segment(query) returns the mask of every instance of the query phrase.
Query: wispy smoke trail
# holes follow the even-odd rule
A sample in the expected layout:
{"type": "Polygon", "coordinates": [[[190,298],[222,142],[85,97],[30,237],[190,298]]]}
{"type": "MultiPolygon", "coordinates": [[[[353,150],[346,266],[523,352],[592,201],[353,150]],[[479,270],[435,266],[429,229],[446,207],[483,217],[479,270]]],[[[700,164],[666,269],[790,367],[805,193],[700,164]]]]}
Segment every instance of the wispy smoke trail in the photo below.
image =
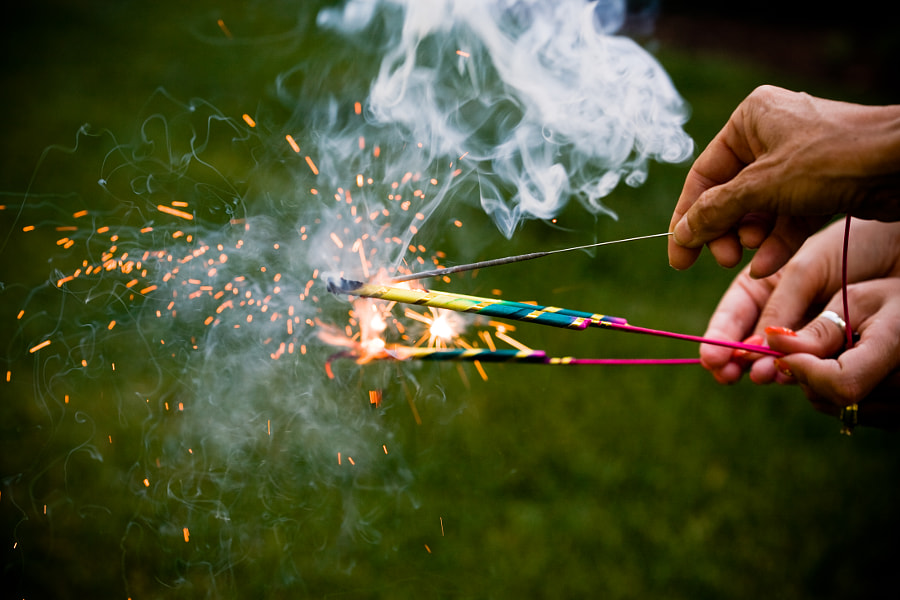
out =
{"type": "Polygon", "coordinates": [[[646,180],[648,161],[680,162],[688,158],[694,145],[682,129],[688,109],[658,62],[630,38],[613,35],[623,21],[624,2],[585,3],[581,0],[542,1],[536,0],[351,0],[342,8],[321,11],[317,23],[357,37],[381,18],[403,17],[402,26],[386,25],[390,40],[368,100],[368,115],[374,124],[397,127],[416,140],[423,141],[435,157],[463,157],[477,172],[481,187],[481,205],[508,238],[524,218],[551,219],[570,198],[577,198],[589,211],[611,213],[601,202],[621,181],[635,187],[646,180]]]}

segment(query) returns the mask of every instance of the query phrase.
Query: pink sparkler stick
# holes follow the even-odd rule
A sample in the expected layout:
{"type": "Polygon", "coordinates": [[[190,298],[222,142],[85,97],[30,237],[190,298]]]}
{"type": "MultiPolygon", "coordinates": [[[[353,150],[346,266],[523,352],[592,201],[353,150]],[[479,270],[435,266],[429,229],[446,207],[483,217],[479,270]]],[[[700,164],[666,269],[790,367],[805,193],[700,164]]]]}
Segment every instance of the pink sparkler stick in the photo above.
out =
{"type": "Polygon", "coordinates": [[[649,359],[627,358],[622,359],[608,358],[567,358],[563,359],[551,359],[545,364],[558,365],[576,365],[617,366],[661,365],[678,365],[699,364],[701,359],[695,358],[671,358],[649,359]]]}
{"type": "Polygon", "coordinates": [[[701,343],[743,350],[754,353],[763,354],[776,357],[780,357],[784,354],[765,346],[725,340],[715,339],[692,335],[659,330],[636,326],[625,323],[600,323],[597,325],[605,328],[628,332],[652,335],[701,343]]]}

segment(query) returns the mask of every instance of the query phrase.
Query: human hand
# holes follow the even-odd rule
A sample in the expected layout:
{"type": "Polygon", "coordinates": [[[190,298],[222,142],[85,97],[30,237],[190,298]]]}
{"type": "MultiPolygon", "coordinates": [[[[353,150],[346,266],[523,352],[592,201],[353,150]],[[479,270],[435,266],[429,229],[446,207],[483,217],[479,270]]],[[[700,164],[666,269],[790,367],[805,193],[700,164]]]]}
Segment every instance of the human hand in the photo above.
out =
{"type": "Polygon", "coordinates": [[[828,100],[765,85],[757,89],[740,104],[722,130],[696,160],[688,174],[669,226],[673,234],[668,246],[670,264],[677,269],[687,268],[695,261],[705,243],[717,261],[728,268],[740,262],[743,247],[757,249],[748,273],[755,278],[769,276],[784,264],[806,239],[835,214],[849,212],[855,216],[889,221],[900,219],[900,106],[872,107],[828,100]]]}
{"type": "MultiPolygon", "coordinates": [[[[839,220],[808,239],[802,247],[778,273],[762,279],[751,278],[749,266],[741,271],[723,296],[711,318],[703,337],[760,344],[766,340],[766,331],[775,328],[798,329],[808,324],[841,289],[843,257],[842,253],[844,222],[839,220]]],[[[854,282],[885,277],[900,277],[900,223],[883,223],[853,219],[850,233],[852,245],[848,259],[848,281],[854,282]]],[[[755,383],[786,382],[787,378],[780,374],[772,357],[710,345],[700,345],[701,362],[720,383],[735,383],[747,371],[755,383]]],[[[854,319],[855,307],[851,305],[850,312],[854,319]]]]}
{"type": "MultiPolygon", "coordinates": [[[[786,353],[774,362],[787,382],[798,382],[816,409],[827,414],[837,415],[843,407],[859,403],[858,416],[860,424],[891,428],[900,427],[900,276],[862,282],[847,287],[852,329],[859,334],[859,341],[843,352],[846,332],[832,321],[824,318],[815,319],[796,332],[782,328],[772,331],[768,337],[771,348],[786,353]]],[[[841,311],[841,297],[838,293],[825,308],[837,313],[841,311]]]]}

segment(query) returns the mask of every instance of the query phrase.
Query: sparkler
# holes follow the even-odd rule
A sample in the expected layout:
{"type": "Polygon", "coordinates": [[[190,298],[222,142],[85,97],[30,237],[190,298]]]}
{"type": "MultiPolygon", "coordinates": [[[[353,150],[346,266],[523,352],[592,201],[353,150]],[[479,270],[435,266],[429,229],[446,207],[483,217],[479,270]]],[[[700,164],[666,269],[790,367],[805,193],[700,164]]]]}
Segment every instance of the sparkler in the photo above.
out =
{"type": "Polygon", "coordinates": [[[666,365],[699,364],[698,358],[644,359],[593,358],[557,357],[549,357],[543,350],[500,350],[478,349],[446,349],[397,347],[384,350],[389,357],[399,360],[445,361],[522,363],[567,366],[602,365],[615,366],[638,365],[666,365]]]}
{"type": "Polygon", "coordinates": [[[460,272],[536,259],[555,254],[594,248],[602,246],[673,235],[671,232],[666,232],[615,240],[612,240],[566,248],[554,250],[529,253],[493,259],[460,265],[418,272],[391,278],[391,282],[403,282],[434,277],[438,277],[460,272]]]}
{"type": "Polygon", "coordinates": [[[422,305],[456,311],[465,312],[571,329],[582,330],[588,327],[596,327],[684,340],[739,349],[777,357],[783,355],[765,346],[709,338],[630,325],[624,318],[554,307],[478,297],[433,290],[413,290],[341,279],[336,281],[332,279],[327,284],[329,291],[338,293],[342,292],[358,296],[422,305]]]}
{"type": "Polygon", "coordinates": [[[421,305],[461,312],[477,313],[486,316],[531,322],[556,327],[574,329],[585,329],[593,323],[626,323],[625,319],[611,316],[499,299],[492,299],[440,291],[402,288],[382,285],[376,285],[341,279],[337,283],[332,278],[327,284],[329,291],[350,293],[354,295],[404,303],[421,305]]]}
{"type": "MultiPolygon", "coordinates": [[[[394,333],[411,344],[466,343],[435,312],[426,340],[415,341],[421,321],[406,330],[379,311],[381,303],[364,300],[345,323],[333,320],[312,289],[320,267],[337,270],[359,257],[362,274],[398,246],[410,248],[425,269],[427,254],[417,233],[460,173],[477,172],[479,160],[461,168],[429,155],[408,165],[415,144],[393,144],[398,127],[358,127],[332,113],[336,104],[329,93],[320,113],[314,97],[300,97],[294,106],[304,107],[286,123],[274,122],[270,109],[232,119],[202,101],[171,110],[151,111],[134,146],[111,139],[112,148],[103,147],[98,190],[80,194],[43,200],[28,189],[21,206],[42,209],[34,224],[18,223],[20,211],[9,219],[33,238],[46,237],[57,224],[48,285],[42,284],[31,293],[3,295],[19,311],[13,340],[3,340],[18,356],[5,360],[8,383],[23,357],[36,387],[34,404],[49,416],[48,442],[66,444],[70,430],[78,445],[58,457],[43,447],[28,473],[3,489],[22,493],[35,508],[47,497],[41,521],[49,523],[61,495],[73,506],[91,505],[68,481],[68,471],[49,468],[85,451],[101,462],[105,448],[95,448],[94,438],[106,440],[130,468],[116,497],[138,492],[139,504],[125,515],[157,530],[163,543],[173,534],[194,548],[191,563],[228,566],[244,552],[203,540],[255,539],[300,506],[322,505],[307,483],[320,481],[343,496],[341,537],[371,525],[355,513],[357,491],[399,493],[407,476],[393,457],[380,467],[366,446],[387,450],[380,438],[386,425],[340,402],[340,381],[321,388],[315,378],[322,366],[308,357],[305,344],[320,332],[367,358],[395,352],[386,342],[394,333]],[[231,498],[245,463],[261,484],[256,495],[264,511],[231,498]],[[359,155],[347,152],[344,133],[392,132],[384,146],[388,164],[374,164],[383,150],[358,136],[359,155]],[[316,146],[303,140],[305,124],[324,124],[323,115],[336,127],[315,131],[316,146]],[[338,465],[360,466],[361,479],[334,471],[334,454],[338,465]],[[282,460],[255,460],[268,447],[282,460]],[[280,464],[299,474],[281,481],[280,464]],[[353,178],[337,188],[343,169],[353,178]],[[251,515],[264,514],[258,526],[251,515]]],[[[481,313],[579,328],[607,317],[546,308],[499,302],[481,313]]],[[[510,361],[508,351],[490,349],[466,354],[430,347],[405,354],[431,360],[510,361]]],[[[444,269],[447,273],[537,258],[571,248],[444,269]]],[[[601,364],[591,359],[549,358],[542,352],[527,353],[544,364],[601,364]]],[[[311,535],[326,544],[332,520],[326,514],[311,535]]],[[[226,39],[247,28],[220,18],[216,23],[226,39]]],[[[280,85],[277,106],[290,106],[292,85],[280,85]]],[[[309,536],[309,526],[296,531],[289,525],[277,535],[309,536]]],[[[370,404],[381,403],[381,391],[369,390],[370,404]]],[[[120,538],[132,548],[131,528],[120,538]]],[[[474,44],[472,64],[479,60],[479,44],[474,44]]],[[[28,400],[19,393],[5,393],[17,401],[28,400]]],[[[606,171],[589,167],[590,178],[606,171]]],[[[497,78],[504,95],[508,86],[497,78]]]]}

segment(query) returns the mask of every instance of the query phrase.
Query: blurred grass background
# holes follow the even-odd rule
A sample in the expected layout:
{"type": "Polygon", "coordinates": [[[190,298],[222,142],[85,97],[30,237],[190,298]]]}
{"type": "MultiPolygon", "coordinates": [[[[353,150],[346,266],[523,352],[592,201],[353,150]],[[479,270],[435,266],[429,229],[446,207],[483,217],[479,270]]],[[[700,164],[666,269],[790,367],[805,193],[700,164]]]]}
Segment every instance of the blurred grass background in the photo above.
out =
{"type": "MultiPolygon", "coordinates": [[[[47,419],[26,375],[0,386],[0,519],[4,597],[74,597],[559,598],[818,598],[889,597],[898,590],[894,561],[898,525],[898,437],[875,430],[861,430],[850,439],[839,436],[837,422],[812,411],[798,389],[745,383],[721,388],[699,367],[558,370],[522,365],[489,366],[487,382],[469,367],[425,365],[415,373],[426,394],[418,403],[422,424],[415,424],[402,396],[384,399],[396,407],[382,416],[412,474],[411,488],[394,500],[372,493],[372,524],[381,539],[345,541],[341,548],[319,548],[314,541],[337,520],[340,489],[323,490],[318,515],[307,516],[292,545],[274,535],[256,541],[255,552],[218,573],[188,564],[151,536],[133,547],[122,539],[139,503],[135,492],[114,487],[129,458],[94,464],[73,463],[65,484],[27,491],[36,506],[24,509],[12,502],[42,469],[80,444],[78,435],[47,419]],[[101,517],[84,510],[43,519],[36,508],[49,500],[104,506],[101,517]]],[[[70,143],[84,121],[128,137],[145,102],[159,85],[180,98],[203,97],[230,116],[249,111],[271,92],[272,81],[304,55],[339,51],[319,44],[308,9],[285,2],[83,2],[78,4],[34,2],[5,23],[2,109],[6,117],[0,189],[14,194],[26,189],[44,147],[70,143]],[[267,40],[259,46],[226,43],[216,25],[217,17],[247,37],[267,40]]],[[[758,84],[772,83],[842,99],[877,102],[896,99],[878,77],[844,77],[861,58],[852,51],[857,32],[818,22],[811,33],[788,21],[777,42],[772,24],[737,21],[727,15],[683,11],[676,3],[671,14],[664,4],[657,33],[645,38],[693,110],[687,129],[701,149],[723,124],[735,105],[758,84]],[[775,65],[755,48],[723,43],[722,37],[787,48],[775,65]],[[787,59],[796,55],[832,58],[825,70],[787,59]],[[697,23],[713,23],[704,30],[717,44],[698,39],[697,23]]],[[[682,274],[668,268],[663,241],[653,240],[484,272],[459,284],[457,291],[484,294],[497,287],[507,296],[625,316],[634,324],[699,334],[733,274],[705,259],[682,274]]],[[[588,220],[576,205],[561,213],[557,228],[530,222],[510,241],[500,238],[476,209],[459,209],[468,228],[489,239],[476,257],[467,255],[465,240],[446,239],[448,253],[465,261],[559,246],[664,231],[688,166],[652,165],[648,182],[638,189],[618,188],[607,201],[620,218],[588,220]]],[[[524,331],[518,337],[553,354],[628,356],[692,356],[691,345],[606,332],[524,331]]],[[[40,247],[14,234],[2,253],[1,333],[11,337],[22,291],[46,278],[40,247]]],[[[42,172],[36,187],[61,192],[97,178],[89,156],[42,172]]],[[[268,509],[290,516],[291,498],[276,506],[260,506],[250,495],[232,508],[236,520],[268,509]]],[[[105,382],[73,382],[94,400],[87,412],[102,414],[105,382]]],[[[370,65],[361,60],[343,67],[356,78],[370,65]]],[[[140,439],[141,429],[119,431],[118,439],[140,439]]],[[[14,224],[3,214],[3,236],[14,224]]],[[[28,365],[7,359],[20,373],[28,365]]]]}

